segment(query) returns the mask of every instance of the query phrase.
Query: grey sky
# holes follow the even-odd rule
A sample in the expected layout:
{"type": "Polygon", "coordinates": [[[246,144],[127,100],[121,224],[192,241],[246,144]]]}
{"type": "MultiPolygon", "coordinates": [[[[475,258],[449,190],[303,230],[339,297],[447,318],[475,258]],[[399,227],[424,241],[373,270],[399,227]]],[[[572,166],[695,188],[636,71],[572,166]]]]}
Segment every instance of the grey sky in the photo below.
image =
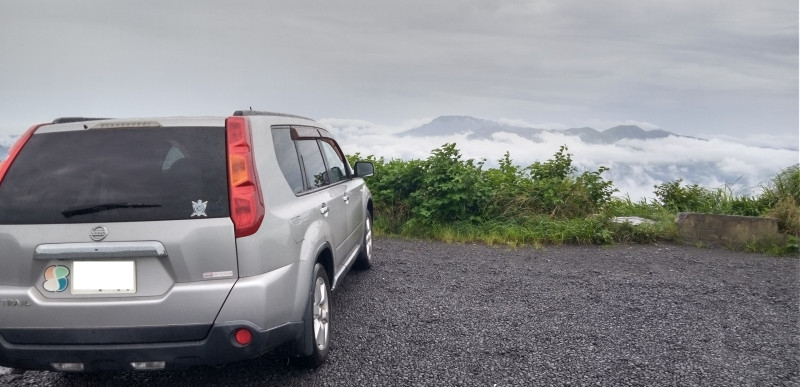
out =
{"type": "Polygon", "coordinates": [[[794,0],[712,0],[504,1],[458,0],[394,2],[358,0],[334,1],[62,1],[0,0],[0,133],[18,133],[34,123],[62,116],[226,115],[239,108],[283,111],[318,118],[359,119],[390,125],[420,118],[462,114],[494,119],[518,120],[539,127],[592,126],[602,131],[618,122],[637,122],[686,135],[744,137],[767,134],[798,143],[798,2],[794,0]]]}

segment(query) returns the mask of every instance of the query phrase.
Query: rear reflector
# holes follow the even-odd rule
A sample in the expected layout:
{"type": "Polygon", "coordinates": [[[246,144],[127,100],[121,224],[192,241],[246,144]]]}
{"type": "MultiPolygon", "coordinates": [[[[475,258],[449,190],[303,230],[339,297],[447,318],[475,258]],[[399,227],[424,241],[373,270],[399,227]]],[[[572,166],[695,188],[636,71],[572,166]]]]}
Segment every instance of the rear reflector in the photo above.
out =
{"type": "Polygon", "coordinates": [[[254,234],[259,228],[263,220],[265,209],[252,150],[252,138],[246,117],[228,117],[226,121],[226,130],[231,217],[235,227],[235,236],[239,238],[254,234]]]}
{"type": "Polygon", "coordinates": [[[234,338],[237,344],[244,346],[249,345],[252,341],[253,337],[252,333],[249,329],[243,328],[238,328],[234,333],[234,338]]]}

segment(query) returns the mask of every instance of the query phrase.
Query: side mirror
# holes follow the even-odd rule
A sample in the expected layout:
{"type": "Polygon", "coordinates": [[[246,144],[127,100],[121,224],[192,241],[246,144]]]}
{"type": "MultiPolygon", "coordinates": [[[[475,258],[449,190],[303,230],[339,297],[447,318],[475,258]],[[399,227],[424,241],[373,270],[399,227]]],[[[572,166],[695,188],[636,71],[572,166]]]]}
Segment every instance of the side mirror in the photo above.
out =
{"type": "Polygon", "coordinates": [[[374,175],[374,165],[370,162],[360,161],[355,162],[355,175],[359,177],[368,177],[374,175]]]}

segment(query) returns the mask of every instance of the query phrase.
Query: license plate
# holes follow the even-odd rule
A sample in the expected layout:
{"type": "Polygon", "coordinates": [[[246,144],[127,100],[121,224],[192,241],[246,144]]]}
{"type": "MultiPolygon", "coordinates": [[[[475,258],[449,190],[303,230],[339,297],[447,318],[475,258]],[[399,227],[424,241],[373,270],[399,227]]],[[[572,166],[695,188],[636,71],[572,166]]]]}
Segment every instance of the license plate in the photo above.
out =
{"type": "Polygon", "coordinates": [[[130,294],[136,292],[136,273],[134,261],[73,261],[72,273],[71,290],[72,294],[130,294]]]}

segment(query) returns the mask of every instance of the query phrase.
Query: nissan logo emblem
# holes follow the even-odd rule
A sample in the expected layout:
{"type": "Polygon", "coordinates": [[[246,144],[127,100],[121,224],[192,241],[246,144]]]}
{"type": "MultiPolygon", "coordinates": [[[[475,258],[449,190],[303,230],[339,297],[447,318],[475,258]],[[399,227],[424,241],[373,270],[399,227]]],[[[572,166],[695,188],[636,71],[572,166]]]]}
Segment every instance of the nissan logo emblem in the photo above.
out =
{"type": "Polygon", "coordinates": [[[102,226],[96,226],[91,230],[89,236],[90,234],[91,239],[95,241],[100,241],[104,239],[105,239],[108,234],[108,231],[106,227],[102,226]]]}

